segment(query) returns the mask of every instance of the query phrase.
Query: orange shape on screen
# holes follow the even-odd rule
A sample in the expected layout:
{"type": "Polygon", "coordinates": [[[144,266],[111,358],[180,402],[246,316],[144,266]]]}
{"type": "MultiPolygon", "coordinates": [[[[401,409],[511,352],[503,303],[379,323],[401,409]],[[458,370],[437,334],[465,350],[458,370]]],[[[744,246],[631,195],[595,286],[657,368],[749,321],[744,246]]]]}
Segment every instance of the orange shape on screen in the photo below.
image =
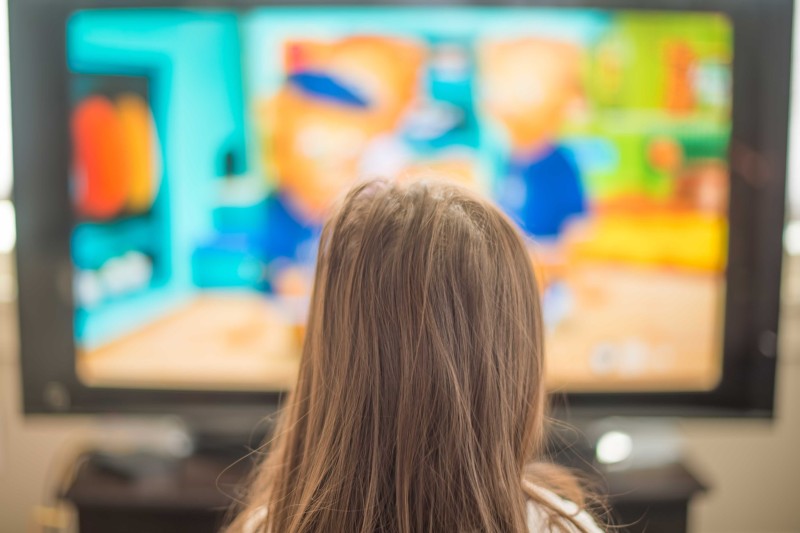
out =
{"type": "Polygon", "coordinates": [[[685,41],[677,41],[666,44],[666,58],[667,72],[665,93],[666,97],[666,110],[676,114],[684,114],[694,110],[696,104],[694,90],[694,72],[697,59],[691,47],[685,41]]]}
{"type": "Polygon", "coordinates": [[[125,161],[123,168],[127,171],[129,188],[127,198],[127,207],[134,212],[142,212],[147,210],[151,207],[157,190],[159,173],[159,165],[157,155],[157,138],[151,113],[147,104],[139,95],[127,94],[119,97],[117,101],[117,110],[119,122],[125,144],[121,159],[125,161]]]}
{"type": "Polygon", "coordinates": [[[124,208],[129,187],[129,179],[123,155],[125,153],[124,136],[120,120],[114,106],[107,98],[100,96],[92,96],[81,102],[74,111],[71,124],[75,152],[74,157],[76,168],[76,205],[80,214],[94,218],[107,219],[118,215],[124,208]]]}
{"type": "Polygon", "coordinates": [[[662,137],[653,140],[648,147],[648,157],[652,166],[660,171],[669,172],[677,172],[683,163],[683,151],[681,146],[676,140],[666,137],[662,137]]]}

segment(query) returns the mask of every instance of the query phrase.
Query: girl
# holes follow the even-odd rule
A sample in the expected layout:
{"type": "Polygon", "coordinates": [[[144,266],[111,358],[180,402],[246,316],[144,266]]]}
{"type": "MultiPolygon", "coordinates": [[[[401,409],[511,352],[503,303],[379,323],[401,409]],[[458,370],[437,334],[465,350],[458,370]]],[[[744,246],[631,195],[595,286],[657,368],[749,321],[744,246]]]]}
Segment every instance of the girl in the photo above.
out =
{"type": "Polygon", "coordinates": [[[323,228],[299,379],[286,405],[267,458],[250,487],[244,507],[227,530],[232,533],[325,532],[348,533],[601,531],[581,507],[583,498],[576,482],[557,468],[540,463],[545,415],[543,334],[538,291],[529,256],[516,227],[494,206],[461,188],[446,183],[374,181],[356,185],[323,228]]]}

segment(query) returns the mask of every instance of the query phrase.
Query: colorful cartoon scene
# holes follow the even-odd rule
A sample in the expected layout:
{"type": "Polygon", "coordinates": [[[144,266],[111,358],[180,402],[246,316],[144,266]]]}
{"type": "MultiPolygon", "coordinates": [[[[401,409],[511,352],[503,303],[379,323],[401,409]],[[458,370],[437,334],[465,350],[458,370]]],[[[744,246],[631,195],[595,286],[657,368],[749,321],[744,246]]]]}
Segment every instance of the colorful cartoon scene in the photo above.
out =
{"type": "Polygon", "coordinates": [[[575,391],[671,391],[712,389],[720,380],[727,241],[728,182],[727,156],[731,125],[732,30],[728,20],[719,14],[549,9],[462,8],[457,11],[403,8],[257,9],[246,11],[148,9],[79,11],[68,25],[68,63],[71,73],[73,166],[70,175],[76,222],[72,238],[78,376],[95,386],[279,391],[292,386],[298,364],[318,239],[325,214],[337,197],[358,179],[380,176],[408,179],[437,175],[456,180],[493,198],[529,236],[532,260],[542,285],[548,349],[548,381],[553,389],[575,391]]]}

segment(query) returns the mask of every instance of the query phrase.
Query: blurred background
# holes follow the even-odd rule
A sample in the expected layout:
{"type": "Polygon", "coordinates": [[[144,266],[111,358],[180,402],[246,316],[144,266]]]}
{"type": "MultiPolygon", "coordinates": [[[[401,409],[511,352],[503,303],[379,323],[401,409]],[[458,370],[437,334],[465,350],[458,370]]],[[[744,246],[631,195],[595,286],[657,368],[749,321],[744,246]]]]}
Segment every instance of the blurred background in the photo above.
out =
{"type": "MultiPolygon", "coordinates": [[[[690,531],[707,532],[800,532],[797,480],[800,476],[800,296],[800,103],[800,83],[793,83],[793,109],[790,123],[788,221],[784,234],[784,256],[776,398],[773,420],[709,418],[675,420],[685,457],[698,476],[709,484],[712,490],[691,502],[690,531]]],[[[23,417],[17,326],[17,289],[14,256],[16,241],[14,207],[11,201],[12,182],[9,77],[8,21],[5,0],[0,0],[0,518],[0,532],[39,531],[43,525],[61,520],[48,510],[54,493],[77,450],[97,439],[109,439],[109,432],[120,431],[122,441],[137,431],[137,419],[76,415],[23,417]]],[[[126,379],[125,372],[87,366],[84,370],[88,380],[126,379]]],[[[800,41],[795,36],[793,73],[800,74],[800,41]]],[[[224,160],[222,172],[238,172],[235,155],[224,160]]],[[[275,378],[278,386],[291,377],[291,368],[275,378]]],[[[289,277],[286,291],[291,297],[293,278],[289,277]]],[[[171,379],[180,379],[185,369],[178,369],[171,379]]],[[[297,84],[315,81],[297,76],[297,84]]],[[[292,346],[291,332],[282,346],[292,346]]],[[[292,299],[288,297],[285,309],[293,309],[292,299]]],[[[247,377],[232,375],[233,383],[247,377]]],[[[43,326],[41,335],[48,336],[47,326],[43,326]]],[[[699,373],[698,383],[707,378],[699,373]]],[[[85,333],[89,340],[92,333],[88,328],[85,333]]]]}

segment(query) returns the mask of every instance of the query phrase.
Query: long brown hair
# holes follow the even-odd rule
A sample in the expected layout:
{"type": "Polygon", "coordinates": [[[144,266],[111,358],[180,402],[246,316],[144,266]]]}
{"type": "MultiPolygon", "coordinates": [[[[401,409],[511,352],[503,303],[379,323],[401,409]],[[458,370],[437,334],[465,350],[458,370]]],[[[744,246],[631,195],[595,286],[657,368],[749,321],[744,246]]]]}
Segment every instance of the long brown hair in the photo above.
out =
{"type": "Polygon", "coordinates": [[[554,529],[583,528],[570,516],[534,489],[546,486],[582,506],[582,492],[566,473],[540,463],[545,415],[543,333],[538,290],[529,254],[514,224],[487,201],[457,186],[441,182],[368,181],[354,187],[331,216],[322,233],[308,323],[297,384],[285,406],[265,460],[252,483],[229,532],[441,532],[448,531],[527,532],[527,501],[532,500],[545,510],[554,529]]]}

